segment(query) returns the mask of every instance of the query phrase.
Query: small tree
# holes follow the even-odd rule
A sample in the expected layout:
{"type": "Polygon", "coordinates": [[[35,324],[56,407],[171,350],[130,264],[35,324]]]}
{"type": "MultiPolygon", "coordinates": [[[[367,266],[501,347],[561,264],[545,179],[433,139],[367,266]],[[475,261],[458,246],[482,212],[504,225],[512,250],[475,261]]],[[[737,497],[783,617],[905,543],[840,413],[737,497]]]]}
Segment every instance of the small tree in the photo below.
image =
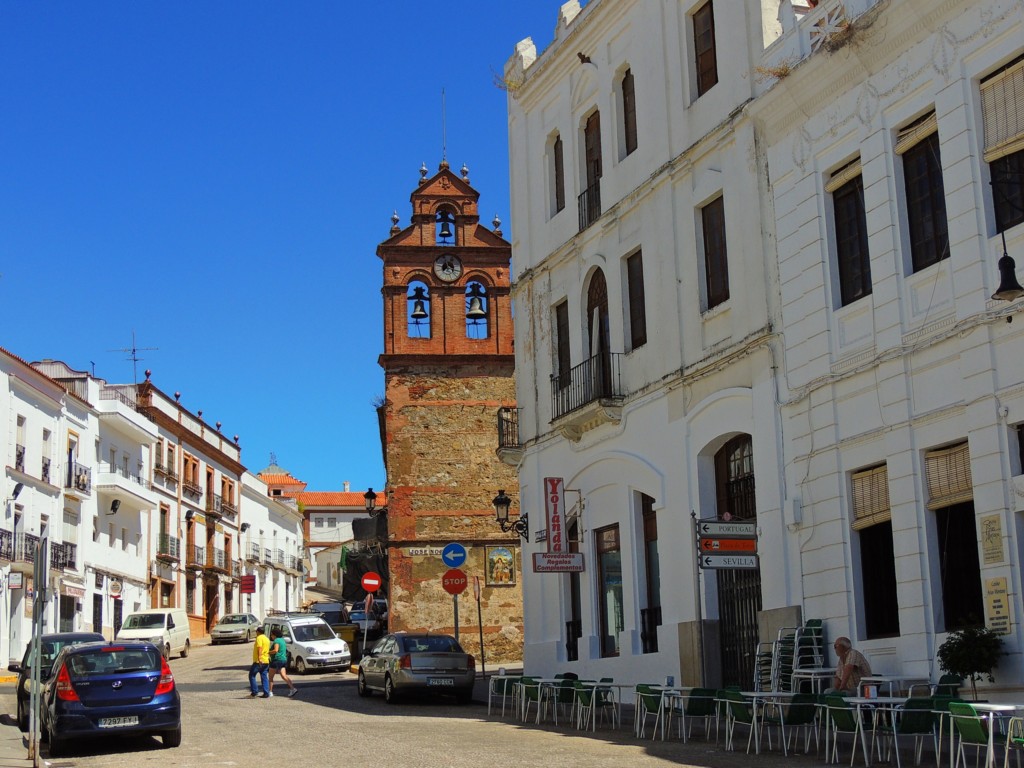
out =
{"type": "Polygon", "coordinates": [[[977,701],[976,681],[985,679],[989,682],[996,682],[992,672],[998,665],[1000,656],[1004,655],[1002,648],[1003,642],[1000,636],[986,627],[975,627],[952,632],[938,649],[937,654],[940,668],[945,672],[970,681],[973,699],[977,701]]]}

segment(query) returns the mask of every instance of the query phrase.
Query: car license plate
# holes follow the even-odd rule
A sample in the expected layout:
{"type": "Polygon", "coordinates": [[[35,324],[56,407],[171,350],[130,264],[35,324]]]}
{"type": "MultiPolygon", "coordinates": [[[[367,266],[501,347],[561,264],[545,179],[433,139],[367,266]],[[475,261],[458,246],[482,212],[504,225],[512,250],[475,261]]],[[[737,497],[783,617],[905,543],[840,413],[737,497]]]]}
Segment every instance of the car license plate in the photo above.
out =
{"type": "Polygon", "coordinates": [[[121,717],[101,718],[98,723],[100,728],[114,728],[138,725],[139,721],[137,716],[129,716],[127,717],[121,717]]]}
{"type": "Polygon", "coordinates": [[[428,678],[428,686],[454,686],[454,678],[428,678]]]}

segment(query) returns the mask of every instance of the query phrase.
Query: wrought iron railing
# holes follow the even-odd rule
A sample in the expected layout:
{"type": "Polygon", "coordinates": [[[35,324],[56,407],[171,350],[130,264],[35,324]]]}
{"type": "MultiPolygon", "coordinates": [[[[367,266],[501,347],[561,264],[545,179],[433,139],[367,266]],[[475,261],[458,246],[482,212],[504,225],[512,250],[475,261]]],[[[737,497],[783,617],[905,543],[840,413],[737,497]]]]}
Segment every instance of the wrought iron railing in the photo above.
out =
{"type": "Polygon", "coordinates": [[[205,510],[208,512],[219,515],[222,515],[222,498],[219,494],[207,493],[205,510]]]}
{"type": "Polygon", "coordinates": [[[12,560],[22,562],[35,563],[36,549],[40,538],[36,535],[23,532],[16,534],[14,541],[14,550],[12,560]]]}
{"type": "Polygon", "coordinates": [[[222,513],[229,516],[235,516],[238,512],[238,507],[232,502],[225,498],[222,498],[221,505],[222,513]]]}
{"type": "Polygon", "coordinates": [[[275,563],[283,567],[285,562],[285,552],[281,549],[277,549],[275,552],[275,563]]]}
{"type": "Polygon", "coordinates": [[[600,180],[597,180],[583,191],[578,198],[579,226],[579,231],[585,230],[600,217],[601,213],[600,180]]]}
{"type": "Polygon", "coordinates": [[[55,570],[74,570],[76,566],[77,545],[65,542],[51,542],[50,551],[50,559],[49,568],[55,570]]]}
{"type": "Polygon", "coordinates": [[[654,653],[658,651],[658,646],[657,627],[661,625],[661,606],[655,606],[644,609],[641,609],[641,635],[642,653],[654,653]]]}
{"type": "Polygon", "coordinates": [[[231,575],[236,578],[241,576],[243,571],[242,564],[240,560],[233,560],[231,563],[231,575]]]}
{"type": "Polygon", "coordinates": [[[622,397],[620,378],[620,363],[621,353],[606,353],[602,352],[574,367],[565,376],[551,376],[552,398],[552,420],[595,401],[622,397]]]}
{"type": "Polygon", "coordinates": [[[519,419],[519,409],[515,407],[501,407],[498,412],[498,448],[520,448],[518,421],[519,419]]]}
{"type": "Polygon", "coordinates": [[[273,564],[272,551],[270,548],[264,548],[263,553],[263,562],[267,564],[273,564]]]}
{"type": "Polygon", "coordinates": [[[128,388],[118,388],[110,386],[106,386],[101,389],[100,396],[100,400],[116,400],[127,406],[133,410],[137,410],[137,399],[134,387],[128,388]]]}
{"type": "Polygon", "coordinates": [[[115,464],[101,463],[98,471],[117,475],[144,487],[147,485],[145,480],[139,475],[133,473],[126,468],[115,464]]]}
{"type": "Polygon", "coordinates": [[[8,530],[4,530],[0,529],[0,559],[9,561],[13,560],[14,550],[14,540],[13,533],[8,530]]]}
{"type": "Polygon", "coordinates": [[[187,565],[204,566],[205,564],[205,548],[197,545],[193,545],[187,548],[187,565]]]}
{"type": "Polygon", "coordinates": [[[181,481],[183,490],[186,492],[198,497],[202,495],[203,491],[202,487],[198,484],[190,480],[186,479],[181,481]]]}
{"type": "Polygon", "coordinates": [[[257,561],[257,562],[261,560],[261,546],[257,543],[250,543],[247,558],[249,560],[257,561]]]}
{"type": "Polygon", "coordinates": [[[180,539],[169,534],[160,532],[158,542],[158,549],[157,554],[180,561],[180,539]]]}
{"type": "Polygon", "coordinates": [[[43,456],[41,466],[41,480],[45,483],[49,483],[50,479],[51,459],[43,456]]]}
{"type": "Polygon", "coordinates": [[[178,475],[170,466],[158,462],[154,464],[154,472],[159,475],[161,475],[173,482],[178,482],[178,475]]]}
{"type": "Polygon", "coordinates": [[[83,493],[91,493],[92,472],[90,468],[75,461],[70,461],[68,467],[65,488],[74,489],[83,493]]]}
{"type": "Polygon", "coordinates": [[[15,453],[15,469],[22,472],[25,472],[25,463],[26,449],[24,445],[16,444],[15,453]]]}
{"type": "Polygon", "coordinates": [[[222,548],[208,548],[208,558],[206,563],[207,567],[211,567],[226,571],[227,569],[225,552],[222,548]]]}
{"type": "Polygon", "coordinates": [[[291,570],[299,570],[299,560],[297,556],[293,555],[288,555],[287,567],[291,570]]]}

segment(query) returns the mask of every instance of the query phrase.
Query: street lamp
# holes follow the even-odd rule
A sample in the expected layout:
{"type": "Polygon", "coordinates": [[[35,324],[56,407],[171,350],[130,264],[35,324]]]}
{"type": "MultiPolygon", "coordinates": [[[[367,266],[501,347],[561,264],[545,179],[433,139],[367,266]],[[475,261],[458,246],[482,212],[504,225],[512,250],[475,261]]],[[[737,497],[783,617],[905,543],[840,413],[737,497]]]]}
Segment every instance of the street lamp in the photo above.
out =
{"type": "Polygon", "coordinates": [[[519,536],[525,540],[529,539],[528,516],[526,513],[521,514],[515,521],[509,521],[509,512],[511,504],[511,500],[502,489],[498,491],[498,495],[493,499],[492,503],[495,508],[496,514],[496,521],[503,532],[507,533],[514,530],[519,536]]]}
{"type": "Polygon", "coordinates": [[[387,509],[384,507],[378,510],[375,508],[378,494],[377,495],[371,486],[364,495],[365,509],[369,516],[374,517],[386,513],[387,509]]]}
{"type": "Polygon", "coordinates": [[[993,300],[1013,301],[1024,295],[1024,289],[1017,280],[1015,272],[1015,261],[1006,251],[1005,229],[1001,234],[1002,238],[1003,254],[996,264],[1000,274],[1000,283],[998,289],[992,296],[993,300]]]}

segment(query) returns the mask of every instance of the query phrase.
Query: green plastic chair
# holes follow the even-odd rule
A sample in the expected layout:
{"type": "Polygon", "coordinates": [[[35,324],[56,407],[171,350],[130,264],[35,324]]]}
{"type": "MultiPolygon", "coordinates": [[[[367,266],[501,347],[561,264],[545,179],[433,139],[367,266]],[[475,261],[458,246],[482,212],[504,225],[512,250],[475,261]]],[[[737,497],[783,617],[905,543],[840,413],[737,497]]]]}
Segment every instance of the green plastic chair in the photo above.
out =
{"type": "Polygon", "coordinates": [[[955,730],[952,726],[949,710],[949,702],[963,702],[962,698],[946,696],[933,696],[932,700],[937,729],[935,740],[936,758],[937,766],[941,766],[942,751],[945,731],[949,729],[950,753],[950,760],[954,761],[955,751],[955,730]]]}
{"type": "Polygon", "coordinates": [[[933,696],[947,696],[956,698],[960,695],[959,691],[963,681],[959,676],[950,674],[943,674],[940,678],[935,687],[933,696]]]}
{"type": "MultiPolygon", "coordinates": [[[[734,748],[734,732],[737,724],[747,725],[748,729],[747,754],[749,754],[751,743],[755,741],[754,736],[758,729],[758,724],[755,718],[755,712],[749,701],[743,697],[740,692],[728,690],[721,690],[718,696],[727,703],[727,715],[725,745],[725,749],[731,752],[734,748]]],[[[755,751],[759,754],[760,740],[758,737],[755,744],[755,751]]]]}
{"type": "MultiPolygon", "coordinates": [[[[973,706],[965,702],[954,702],[949,703],[949,711],[952,719],[953,727],[958,737],[957,753],[954,768],[959,768],[962,762],[966,766],[965,746],[973,746],[975,750],[976,765],[980,757],[981,749],[989,750],[989,732],[987,719],[980,716],[973,706]]],[[[1005,746],[1005,735],[993,731],[992,740],[994,747],[1005,746]]]]}
{"type": "Polygon", "coordinates": [[[652,734],[652,740],[656,737],[661,710],[661,691],[655,691],[650,684],[637,684],[636,688],[637,700],[637,725],[639,738],[644,738],[646,727],[646,721],[648,717],[653,717],[655,722],[652,734]]]}
{"type": "Polygon", "coordinates": [[[554,678],[561,681],[551,692],[555,723],[557,726],[559,708],[564,712],[568,708],[570,720],[574,714],[573,710],[576,702],[574,683],[580,677],[575,673],[569,672],[554,675],[554,678]]]}
{"type": "Polygon", "coordinates": [[[797,728],[803,727],[805,732],[805,754],[809,752],[810,737],[812,732],[818,735],[815,727],[817,712],[818,695],[810,693],[797,693],[792,698],[787,706],[782,708],[776,707],[772,711],[766,712],[762,719],[762,725],[768,736],[768,745],[771,750],[771,733],[770,728],[777,727],[780,732],[780,740],[783,747],[784,755],[788,755],[789,747],[788,743],[797,728]],[[785,731],[790,728],[789,734],[785,731]]]}
{"type": "Polygon", "coordinates": [[[496,699],[500,699],[501,703],[501,716],[504,717],[506,699],[510,700],[513,710],[516,703],[516,687],[522,678],[518,676],[495,675],[490,678],[488,693],[488,715],[490,715],[492,710],[492,705],[496,699]]]}
{"type": "Polygon", "coordinates": [[[1024,718],[1018,717],[1012,717],[1008,723],[1005,746],[1004,768],[1009,768],[1009,759],[1011,751],[1016,754],[1017,768],[1020,768],[1021,763],[1020,756],[1022,751],[1024,751],[1024,718]]]}
{"type": "Polygon", "coordinates": [[[539,683],[537,678],[525,676],[520,680],[520,690],[522,697],[522,719],[525,723],[528,718],[531,704],[536,704],[537,708],[535,722],[539,723],[549,704],[549,697],[548,690],[539,683]]]}
{"type": "Polygon", "coordinates": [[[694,688],[687,697],[683,714],[689,721],[686,727],[685,739],[688,740],[691,734],[694,719],[704,719],[704,735],[707,740],[710,735],[710,723],[712,718],[716,716],[716,707],[715,703],[716,693],[715,689],[707,688],[694,688]]]}
{"type": "MultiPolygon", "coordinates": [[[[826,708],[828,726],[831,739],[831,751],[827,756],[830,763],[838,763],[838,751],[839,733],[845,733],[852,734],[853,742],[850,764],[852,766],[854,762],[858,746],[861,742],[862,726],[861,719],[857,711],[844,697],[832,694],[824,696],[826,708]]],[[[868,756],[864,754],[865,764],[868,756]]]]}
{"type": "Polygon", "coordinates": [[[909,698],[902,707],[894,712],[895,722],[877,721],[872,733],[872,752],[874,752],[876,740],[878,744],[878,755],[881,760],[883,738],[886,744],[886,759],[890,760],[893,747],[895,747],[897,768],[901,766],[899,744],[900,737],[912,737],[914,741],[914,766],[920,765],[925,736],[930,736],[937,747],[936,721],[933,699],[929,697],[909,698]]]}

